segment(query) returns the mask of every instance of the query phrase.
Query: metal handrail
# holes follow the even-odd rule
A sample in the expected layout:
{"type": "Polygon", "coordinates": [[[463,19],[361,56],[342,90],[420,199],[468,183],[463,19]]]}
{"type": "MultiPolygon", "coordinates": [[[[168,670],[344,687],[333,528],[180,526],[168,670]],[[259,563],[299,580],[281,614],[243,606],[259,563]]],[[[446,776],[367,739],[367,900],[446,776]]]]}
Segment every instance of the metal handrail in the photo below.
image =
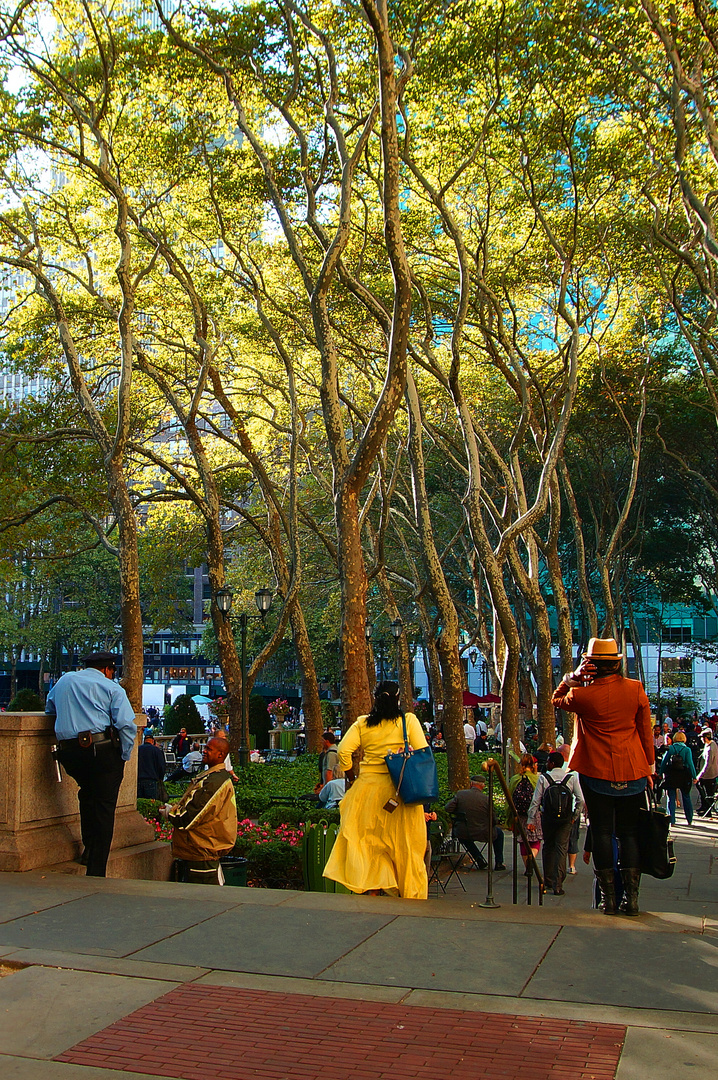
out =
{"type": "MultiPolygon", "coordinates": [[[[489,828],[490,844],[493,838],[493,782],[494,772],[498,776],[499,782],[514,817],[529,855],[532,873],[527,880],[527,905],[532,904],[532,884],[533,874],[536,874],[539,892],[539,905],[543,905],[543,898],[545,891],[545,883],[537,863],[526,831],[520,819],[499,762],[494,758],[490,758],[481,763],[482,770],[488,772],[489,828]]],[[[488,866],[487,897],[481,907],[492,908],[498,907],[493,898],[493,857],[490,857],[488,866]]],[[[512,902],[517,905],[517,869],[515,829],[514,832],[513,873],[513,893],[512,902]]]]}

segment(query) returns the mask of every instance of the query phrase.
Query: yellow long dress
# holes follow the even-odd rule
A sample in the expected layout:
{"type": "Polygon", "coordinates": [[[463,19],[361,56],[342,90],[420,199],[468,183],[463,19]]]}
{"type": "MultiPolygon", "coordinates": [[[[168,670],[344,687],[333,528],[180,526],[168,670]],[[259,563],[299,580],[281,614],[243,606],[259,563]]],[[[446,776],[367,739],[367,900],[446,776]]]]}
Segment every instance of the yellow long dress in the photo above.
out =
{"type": "MultiPolygon", "coordinates": [[[[324,871],[324,876],[340,883],[354,893],[380,889],[390,894],[415,899],[427,899],[427,875],[424,860],[427,834],[422,804],[406,805],[399,799],[399,807],[391,814],[382,808],[396,792],[384,760],[387,753],[402,750],[403,734],[401,717],[368,728],[365,716],[361,716],[349,729],[337,747],[342,769],[350,768],[353,753],[361,747],[363,754],[359,775],[340,803],[341,827],[324,871]]],[[[427,742],[419,721],[413,713],[406,713],[408,740],[413,750],[425,747],[427,742]]]]}

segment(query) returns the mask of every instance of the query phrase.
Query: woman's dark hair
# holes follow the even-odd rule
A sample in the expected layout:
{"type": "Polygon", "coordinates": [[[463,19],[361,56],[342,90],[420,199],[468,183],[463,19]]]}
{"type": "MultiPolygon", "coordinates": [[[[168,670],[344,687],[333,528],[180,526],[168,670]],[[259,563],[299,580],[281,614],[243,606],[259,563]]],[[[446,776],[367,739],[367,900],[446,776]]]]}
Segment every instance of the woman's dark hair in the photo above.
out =
{"type": "Polygon", "coordinates": [[[596,670],[595,678],[600,678],[615,674],[620,673],[621,669],[621,659],[609,659],[589,658],[591,663],[595,664],[596,670]]]}
{"type": "Polygon", "coordinates": [[[376,726],[384,720],[395,719],[402,714],[399,699],[399,687],[397,683],[390,681],[383,681],[376,685],[374,696],[374,702],[371,710],[366,719],[367,726],[376,726]]]}

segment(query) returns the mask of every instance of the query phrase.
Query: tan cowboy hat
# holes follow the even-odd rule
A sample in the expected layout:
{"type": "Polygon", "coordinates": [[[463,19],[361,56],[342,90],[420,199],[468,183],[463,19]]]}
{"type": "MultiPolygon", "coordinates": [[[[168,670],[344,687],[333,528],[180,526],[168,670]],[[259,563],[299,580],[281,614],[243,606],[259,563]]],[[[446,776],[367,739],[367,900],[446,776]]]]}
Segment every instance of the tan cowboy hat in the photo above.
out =
{"type": "Polygon", "coordinates": [[[622,653],[618,652],[617,642],[611,638],[607,639],[591,638],[586,652],[582,654],[584,659],[618,659],[622,658],[622,653]]]}

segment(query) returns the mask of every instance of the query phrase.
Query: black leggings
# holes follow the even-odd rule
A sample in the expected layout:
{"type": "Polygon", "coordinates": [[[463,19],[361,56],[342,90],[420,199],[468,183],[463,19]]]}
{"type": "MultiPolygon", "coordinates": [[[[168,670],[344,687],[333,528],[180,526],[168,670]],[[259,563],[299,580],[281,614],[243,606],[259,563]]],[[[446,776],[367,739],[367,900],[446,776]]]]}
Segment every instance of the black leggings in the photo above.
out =
{"type": "Polygon", "coordinates": [[[618,839],[620,852],[620,861],[623,868],[640,868],[640,855],[638,839],[638,824],[639,810],[646,805],[644,792],[633,795],[616,796],[597,793],[589,788],[585,776],[580,776],[581,785],[591,832],[591,848],[595,870],[612,870],[614,863],[613,858],[612,837],[614,833],[618,839]]]}

